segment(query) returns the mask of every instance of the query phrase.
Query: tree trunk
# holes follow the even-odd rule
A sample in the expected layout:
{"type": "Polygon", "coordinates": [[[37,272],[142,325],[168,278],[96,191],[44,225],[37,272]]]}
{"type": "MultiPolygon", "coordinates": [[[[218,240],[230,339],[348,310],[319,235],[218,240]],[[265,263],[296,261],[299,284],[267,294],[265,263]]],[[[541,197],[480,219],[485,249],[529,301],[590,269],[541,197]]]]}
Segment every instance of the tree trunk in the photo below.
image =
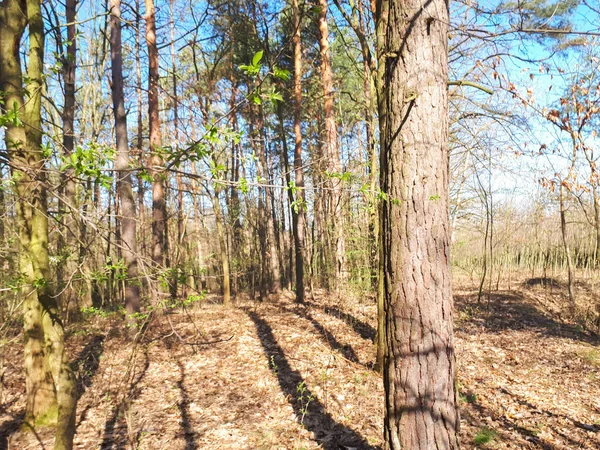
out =
{"type": "Polygon", "coordinates": [[[25,419],[32,424],[47,424],[57,421],[59,438],[55,449],[71,449],[76,403],[74,392],[73,375],[64,352],[64,331],[56,299],[53,294],[48,247],[48,216],[44,159],[40,150],[42,145],[41,112],[41,93],[43,88],[44,24],[39,0],[28,0],[24,3],[14,0],[6,0],[0,4],[0,89],[3,93],[6,107],[20,112],[20,120],[7,123],[5,129],[5,141],[15,183],[17,225],[20,243],[20,271],[22,278],[25,377],[27,393],[25,419]],[[21,69],[20,53],[21,40],[27,23],[29,43],[28,72],[25,87],[21,69]],[[23,97],[28,92],[27,103],[23,97]]]}
{"type": "Polygon", "coordinates": [[[224,227],[219,195],[220,191],[220,187],[215,187],[213,202],[218,239],[219,239],[220,254],[223,276],[223,303],[226,307],[231,305],[230,283],[230,278],[229,261],[227,247],[227,241],[224,227]]]}
{"type": "Polygon", "coordinates": [[[576,304],[573,286],[574,279],[572,258],[571,257],[571,253],[567,238],[567,231],[566,216],[564,188],[562,181],[559,188],[559,206],[560,214],[561,234],[563,246],[565,252],[568,272],[568,292],[571,310],[574,311],[576,304]]]}
{"type": "Polygon", "coordinates": [[[384,100],[388,113],[382,130],[381,185],[388,198],[383,207],[382,233],[387,351],[384,372],[385,402],[384,436],[386,448],[396,450],[458,449],[459,418],[455,400],[452,302],[449,259],[448,165],[447,33],[448,29],[448,8],[445,0],[398,0],[386,2],[389,9],[388,23],[385,32],[385,83],[384,100]]]}
{"type": "Polygon", "coordinates": [[[593,266],[596,267],[598,266],[598,262],[600,262],[600,208],[598,194],[597,190],[597,186],[593,185],[592,188],[592,192],[593,196],[592,198],[594,206],[594,219],[595,237],[594,262],[593,266]]]}
{"type": "Polygon", "coordinates": [[[305,299],[304,273],[305,221],[305,203],[302,158],[302,138],[301,123],[302,101],[302,54],[300,34],[300,14],[298,4],[298,0],[292,0],[294,31],[293,39],[294,57],[293,91],[294,95],[294,123],[295,145],[294,153],[295,195],[293,214],[295,219],[293,221],[295,248],[296,288],[296,303],[304,303],[305,299]]]}
{"type": "MultiPolygon", "coordinates": [[[[265,198],[264,209],[262,219],[266,218],[266,232],[267,255],[271,277],[270,284],[270,292],[276,294],[280,292],[281,288],[281,277],[279,261],[279,255],[277,251],[275,228],[272,209],[273,205],[273,191],[271,187],[265,187],[265,198]]],[[[258,115],[258,126],[260,141],[258,148],[259,163],[261,168],[260,174],[267,184],[273,184],[267,161],[266,150],[266,139],[264,125],[264,113],[263,108],[259,106],[258,115]]]]}
{"type": "MultiPolygon", "coordinates": [[[[8,122],[5,131],[5,143],[13,164],[12,173],[15,184],[17,223],[21,247],[20,252],[19,269],[24,282],[22,290],[23,301],[24,349],[27,400],[26,401],[26,420],[35,421],[51,414],[56,414],[56,398],[44,340],[44,331],[42,321],[42,307],[38,292],[34,285],[37,279],[45,280],[49,273],[47,261],[47,220],[42,212],[45,208],[45,200],[40,184],[42,180],[36,180],[28,169],[33,164],[37,177],[42,175],[39,171],[42,165],[39,153],[31,146],[24,126],[8,122]],[[34,264],[39,257],[41,265],[36,268],[34,264]],[[34,247],[40,250],[41,254],[32,253],[34,247]],[[27,160],[30,153],[34,164],[27,160]]],[[[20,54],[19,50],[27,19],[27,12],[21,9],[21,2],[14,0],[6,0],[0,6],[0,89],[4,94],[4,107],[21,111],[24,105],[20,54]]]]}
{"type": "MultiPolygon", "coordinates": [[[[135,32],[135,57],[136,79],[137,120],[136,125],[136,155],[139,166],[143,167],[145,160],[143,148],[143,96],[141,62],[141,40],[140,36],[141,24],[141,15],[136,13],[135,32]]],[[[145,235],[145,215],[144,200],[145,192],[143,176],[143,172],[141,170],[137,172],[137,202],[140,236],[139,249],[142,256],[147,257],[147,247],[145,235]]],[[[135,5],[136,11],[140,11],[140,0],[136,0],[135,5]]]]}
{"type": "MultiPolygon", "coordinates": [[[[150,163],[153,176],[152,191],[152,259],[159,278],[165,268],[165,255],[167,247],[166,234],[166,210],[164,174],[162,170],[165,164],[161,155],[161,135],[159,113],[158,90],[159,75],[158,52],[156,41],[155,6],[153,0],[145,0],[146,12],[146,38],[148,50],[148,102],[149,124],[149,137],[151,154],[150,163]]],[[[164,290],[157,278],[157,296],[159,297],[164,290]]],[[[156,301],[161,299],[156,297],[156,301]]]]}
{"type": "Polygon", "coordinates": [[[332,75],[330,46],[327,20],[328,0],[319,0],[319,18],[318,22],[319,36],[321,79],[324,97],[325,147],[325,157],[329,174],[326,178],[327,198],[327,209],[326,214],[330,223],[330,229],[332,236],[331,241],[335,258],[336,291],[347,280],[345,241],[343,230],[342,199],[342,181],[334,175],[341,176],[340,155],[334,106],[334,91],[332,75]]]}
{"type": "Polygon", "coordinates": [[[117,155],[115,161],[115,168],[117,172],[117,181],[116,185],[120,204],[120,213],[122,255],[127,269],[127,277],[125,289],[125,307],[129,316],[140,311],[140,283],[138,279],[137,243],[136,230],[136,209],[131,177],[127,124],[127,114],[125,109],[122,66],[121,21],[120,0],[111,0],[111,32],[110,36],[111,54],[112,95],[117,155]]]}
{"type": "MultiPolygon", "coordinates": [[[[184,215],[184,188],[182,175],[179,171],[176,175],[177,189],[177,230],[176,261],[174,265],[177,270],[173,273],[171,285],[171,295],[176,298],[178,287],[178,280],[183,273],[185,278],[185,266],[186,254],[183,241],[185,232],[184,215]]],[[[173,114],[173,129],[175,140],[175,144],[173,149],[177,155],[179,151],[179,106],[177,68],[176,60],[175,41],[174,8],[174,0],[170,0],[169,4],[170,22],[170,31],[171,43],[170,47],[171,59],[171,67],[172,73],[171,79],[173,84],[172,88],[173,114]]],[[[182,287],[182,296],[187,298],[187,288],[185,282],[182,287]]]]}
{"type": "MultiPolygon", "coordinates": [[[[57,270],[58,285],[64,290],[60,298],[61,307],[62,311],[77,311],[77,298],[74,294],[75,290],[73,276],[77,269],[75,248],[78,235],[78,227],[79,223],[73,210],[77,207],[77,185],[73,168],[68,168],[61,176],[63,197],[59,201],[59,207],[61,220],[65,229],[64,233],[59,234],[58,252],[64,259],[64,263],[58,265],[57,270]],[[71,284],[67,289],[66,283],[71,284]]],[[[63,61],[64,106],[62,111],[63,131],[63,148],[65,160],[68,161],[74,149],[75,90],[76,68],[76,54],[77,50],[76,41],[76,0],[66,0],[67,37],[66,56],[63,61]]]]}

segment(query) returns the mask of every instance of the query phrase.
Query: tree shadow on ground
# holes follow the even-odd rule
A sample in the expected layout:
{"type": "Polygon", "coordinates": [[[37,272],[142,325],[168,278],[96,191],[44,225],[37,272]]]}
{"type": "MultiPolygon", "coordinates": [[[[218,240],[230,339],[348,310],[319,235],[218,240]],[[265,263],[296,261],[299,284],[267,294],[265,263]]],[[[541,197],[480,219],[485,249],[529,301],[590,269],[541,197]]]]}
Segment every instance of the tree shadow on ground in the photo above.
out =
{"type": "Polygon", "coordinates": [[[181,401],[177,404],[180,411],[181,419],[181,424],[186,444],[185,450],[196,450],[197,448],[196,433],[193,431],[190,419],[189,410],[190,398],[186,387],[185,386],[185,377],[186,379],[185,370],[183,364],[180,360],[177,360],[177,364],[180,372],[180,379],[176,382],[181,394],[181,401]]]}
{"type": "Polygon", "coordinates": [[[273,367],[282,391],[286,396],[294,410],[296,420],[308,430],[314,433],[315,438],[325,450],[336,450],[346,447],[352,447],[363,450],[380,448],[371,446],[359,433],[335,421],[329,413],[325,412],[324,407],[319,400],[315,398],[298,371],[292,369],[281,346],[277,342],[272,329],[268,323],[255,312],[245,309],[246,314],[254,323],[266,357],[273,367]]]}
{"type": "Polygon", "coordinates": [[[285,307],[279,307],[283,310],[294,314],[310,322],[318,333],[323,341],[332,349],[342,354],[347,360],[365,366],[365,365],[361,363],[355,351],[351,345],[340,343],[332,333],[328,330],[310,314],[306,308],[301,306],[297,306],[293,308],[285,307]]]}
{"type": "MultiPolygon", "coordinates": [[[[91,386],[95,375],[99,367],[100,356],[103,352],[104,335],[94,335],[72,362],[71,365],[77,376],[77,399],[79,400],[87,388],[91,386]]],[[[26,412],[22,411],[17,414],[12,416],[12,419],[4,423],[0,427],[0,450],[7,450],[10,436],[21,428],[24,423],[25,413],[26,412]]],[[[89,408],[89,405],[81,414],[78,424],[83,421],[89,408]]],[[[3,405],[3,409],[7,409],[9,405],[3,405]]]]}
{"type": "MultiPolygon", "coordinates": [[[[600,432],[600,426],[595,424],[589,424],[583,423],[565,414],[555,413],[534,405],[519,395],[513,393],[504,388],[500,388],[502,393],[509,396],[515,402],[531,411],[538,412],[542,415],[559,420],[564,420],[571,423],[576,427],[585,431],[590,431],[596,433],[600,432]]],[[[562,433],[563,432],[555,427],[554,431],[563,438],[569,441],[574,445],[578,443],[562,433]]],[[[593,440],[598,446],[600,449],[600,440],[596,437],[587,436],[588,441],[593,440]]]]}
{"type": "MultiPolygon", "coordinates": [[[[124,397],[118,404],[114,406],[110,417],[105,424],[102,442],[100,446],[100,450],[109,450],[116,448],[117,450],[124,449],[128,437],[131,441],[132,436],[128,436],[127,430],[128,426],[124,417],[130,407],[132,402],[140,395],[141,390],[138,386],[145,376],[150,364],[150,360],[147,351],[144,354],[144,365],[141,371],[131,383],[127,393],[124,397]]],[[[138,441],[141,430],[138,430],[134,440],[138,441]]]]}
{"type": "Polygon", "coordinates": [[[506,330],[520,331],[525,330],[531,330],[548,337],[559,337],[588,343],[594,345],[600,344],[600,337],[585,332],[582,328],[569,324],[561,323],[548,316],[542,309],[535,306],[518,291],[500,291],[489,294],[485,296],[485,300],[478,304],[476,293],[465,295],[454,295],[454,299],[457,310],[471,315],[474,320],[456,321],[456,329],[466,331],[468,327],[477,325],[486,329],[491,332],[500,332],[506,330]]]}
{"type": "Polygon", "coordinates": [[[78,354],[77,358],[73,361],[72,366],[78,377],[78,399],[82,396],[86,389],[92,385],[93,379],[100,365],[100,358],[104,350],[104,345],[105,335],[95,335],[78,354]]]}
{"type": "MultiPolygon", "coordinates": [[[[476,402],[471,402],[468,407],[461,408],[461,417],[475,427],[483,428],[487,428],[491,425],[487,422],[480,421],[480,418],[491,418],[499,425],[494,430],[500,437],[503,440],[507,442],[514,442],[515,437],[508,432],[513,431],[521,438],[538,448],[546,450],[561,450],[565,448],[563,445],[557,445],[545,438],[538,436],[538,430],[528,428],[518,423],[516,419],[508,418],[505,414],[501,414],[476,402]]],[[[518,403],[528,408],[530,412],[537,413],[542,416],[561,418],[576,424],[583,425],[578,422],[566,416],[553,413],[535,406],[521,399],[516,398],[506,390],[501,389],[503,393],[510,395],[518,403]]],[[[555,424],[551,424],[549,428],[567,443],[569,448],[583,448],[582,443],[564,433],[563,429],[555,424]]],[[[589,443],[589,436],[584,439],[589,443]]]]}
{"type": "Polygon", "coordinates": [[[356,318],[356,317],[342,310],[336,306],[324,306],[314,303],[310,303],[311,306],[318,308],[330,316],[338,318],[344,321],[348,325],[360,336],[364,339],[374,342],[376,334],[376,329],[369,324],[356,318]]]}
{"type": "Polygon", "coordinates": [[[20,412],[20,413],[16,415],[12,415],[12,419],[3,423],[0,427],[0,450],[9,450],[9,440],[10,436],[14,433],[20,428],[23,423],[25,415],[24,412],[20,412]]]}
{"type": "MultiPolygon", "coordinates": [[[[94,377],[100,365],[100,358],[104,350],[105,335],[95,335],[78,354],[77,358],[73,361],[72,366],[74,371],[77,375],[77,399],[79,400],[87,389],[92,385],[94,377]]],[[[89,403],[79,415],[79,419],[76,426],[76,431],[79,426],[86,418],[88,411],[93,406],[89,403]]]]}

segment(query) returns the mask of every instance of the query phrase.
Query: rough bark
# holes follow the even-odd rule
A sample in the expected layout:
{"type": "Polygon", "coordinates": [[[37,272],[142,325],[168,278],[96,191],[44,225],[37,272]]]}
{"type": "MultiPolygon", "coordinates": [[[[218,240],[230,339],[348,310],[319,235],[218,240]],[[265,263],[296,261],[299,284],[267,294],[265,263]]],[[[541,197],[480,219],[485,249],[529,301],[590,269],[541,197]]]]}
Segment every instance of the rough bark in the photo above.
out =
{"type": "Polygon", "coordinates": [[[445,0],[398,0],[389,2],[389,20],[385,31],[385,88],[383,98],[387,114],[382,134],[381,185],[388,199],[383,205],[382,233],[387,351],[384,372],[385,402],[384,439],[387,449],[431,450],[459,448],[457,435],[459,420],[455,396],[454,374],[453,319],[449,261],[448,166],[447,32],[448,28],[448,6],[445,0]]]}
{"type": "Polygon", "coordinates": [[[138,278],[137,244],[136,231],[136,209],[131,177],[127,124],[127,115],[125,109],[122,66],[121,23],[120,0],[110,0],[111,12],[110,18],[111,24],[110,44],[111,50],[112,95],[117,155],[115,161],[115,167],[117,171],[117,188],[120,205],[120,213],[122,254],[127,270],[127,277],[125,289],[125,307],[128,314],[134,314],[140,311],[140,284],[138,278]]]}

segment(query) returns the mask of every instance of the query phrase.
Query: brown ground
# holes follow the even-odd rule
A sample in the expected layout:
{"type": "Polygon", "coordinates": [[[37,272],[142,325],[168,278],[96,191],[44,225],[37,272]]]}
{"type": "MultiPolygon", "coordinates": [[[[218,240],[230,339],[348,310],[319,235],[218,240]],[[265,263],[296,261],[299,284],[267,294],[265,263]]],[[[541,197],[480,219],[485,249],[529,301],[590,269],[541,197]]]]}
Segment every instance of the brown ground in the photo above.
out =
{"type": "MultiPolygon", "coordinates": [[[[74,331],[71,342],[84,389],[79,405],[75,446],[79,449],[328,449],[377,448],[381,445],[382,409],[382,382],[373,369],[375,310],[373,303],[348,305],[319,295],[307,308],[294,305],[290,295],[282,295],[277,301],[261,302],[240,301],[236,308],[226,309],[209,301],[155,320],[135,350],[120,334],[121,322],[114,318],[94,318],[91,323],[74,331]]],[[[456,341],[462,422],[462,448],[535,449],[600,449],[600,341],[580,328],[558,321],[546,313],[547,288],[521,285],[518,290],[496,292],[478,308],[474,291],[456,290],[456,341]],[[492,440],[486,444],[476,444],[486,433],[492,440]]],[[[24,403],[21,369],[21,347],[15,344],[5,349],[6,370],[0,408],[0,450],[52,448],[51,432],[30,433],[21,422],[24,403]]]]}

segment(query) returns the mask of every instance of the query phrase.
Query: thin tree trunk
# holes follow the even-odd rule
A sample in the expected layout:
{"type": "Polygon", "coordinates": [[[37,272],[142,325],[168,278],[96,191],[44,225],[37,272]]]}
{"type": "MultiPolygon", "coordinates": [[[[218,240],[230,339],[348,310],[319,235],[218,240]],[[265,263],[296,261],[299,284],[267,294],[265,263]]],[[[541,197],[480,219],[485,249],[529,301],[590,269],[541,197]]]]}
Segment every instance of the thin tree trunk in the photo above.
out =
{"type": "MultiPolygon", "coordinates": [[[[76,269],[76,254],[74,250],[78,236],[78,222],[72,208],[77,208],[77,184],[74,177],[74,168],[67,168],[62,176],[64,202],[59,200],[60,215],[64,225],[64,239],[59,239],[59,251],[65,258],[64,264],[60,264],[57,270],[58,285],[64,290],[60,300],[62,311],[77,311],[77,297],[73,295],[75,291],[72,279],[76,269]],[[69,279],[71,284],[68,289],[65,285],[69,279]]],[[[76,10],[77,0],[67,0],[65,5],[67,26],[67,41],[66,56],[63,62],[64,102],[62,114],[63,128],[63,148],[65,160],[69,161],[74,149],[75,90],[77,45],[76,44],[76,10]]]]}
{"type": "Polygon", "coordinates": [[[302,101],[302,55],[300,31],[300,14],[298,4],[298,0],[292,0],[294,32],[293,38],[294,58],[293,90],[294,96],[294,130],[295,138],[294,161],[295,185],[295,200],[293,211],[295,219],[293,224],[294,230],[295,250],[296,256],[295,260],[296,274],[296,303],[304,303],[305,299],[304,272],[305,226],[305,206],[304,185],[302,161],[302,136],[301,123],[302,101]]]}
{"type": "MultiPolygon", "coordinates": [[[[283,161],[283,176],[284,185],[288,187],[287,191],[288,208],[283,207],[292,213],[287,216],[291,219],[289,222],[294,241],[295,241],[296,231],[296,216],[290,207],[294,201],[294,196],[293,191],[289,188],[291,184],[291,175],[289,159],[289,150],[286,137],[283,114],[283,108],[280,103],[277,107],[277,111],[279,122],[279,132],[282,145],[281,157],[283,161]]],[[[291,288],[294,268],[294,261],[293,246],[291,244],[291,239],[289,239],[290,243],[289,248],[289,266],[287,280],[288,284],[288,288],[291,288]]]]}
{"type": "MultiPolygon", "coordinates": [[[[136,24],[135,33],[136,37],[135,44],[136,91],[137,109],[136,136],[136,149],[139,167],[144,167],[145,163],[143,141],[143,104],[141,60],[141,15],[136,13],[136,24]]],[[[147,256],[146,250],[147,248],[145,234],[145,215],[144,200],[145,192],[143,176],[143,172],[141,170],[137,172],[137,204],[139,221],[140,239],[139,250],[143,256],[147,256]]],[[[140,0],[136,0],[135,6],[137,11],[140,11],[140,0]]]]}
{"type": "Polygon", "coordinates": [[[319,0],[319,18],[318,23],[319,33],[321,80],[324,96],[325,148],[328,176],[326,185],[328,189],[327,194],[329,208],[326,212],[331,223],[332,243],[335,260],[336,292],[345,283],[347,276],[345,241],[343,226],[342,201],[342,184],[339,178],[342,172],[340,160],[340,155],[334,105],[334,91],[332,75],[330,46],[327,20],[328,0],[319,0]]]}
{"type": "MultiPolygon", "coordinates": [[[[171,296],[177,297],[177,290],[179,274],[185,270],[185,256],[183,240],[184,232],[184,210],[183,193],[184,187],[181,173],[179,171],[176,176],[177,188],[177,232],[176,261],[175,266],[178,270],[173,274],[171,286],[171,296]]],[[[169,4],[170,18],[170,25],[171,43],[170,47],[173,90],[172,94],[173,108],[173,122],[175,142],[174,150],[177,155],[179,148],[179,106],[177,70],[175,47],[174,3],[174,0],[170,0],[169,4]]],[[[182,296],[187,297],[187,289],[184,283],[182,290],[182,296]]]]}
{"type": "Polygon", "coordinates": [[[455,397],[453,319],[449,256],[448,177],[448,133],[447,58],[448,8],[445,0],[382,0],[389,9],[389,21],[383,35],[385,42],[385,89],[383,95],[388,114],[382,132],[381,185],[388,198],[383,207],[382,231],[387,354],[384,371],[385,405],[384,434],[386,448],[392,450],[458,449],[459,418],[455,397]]]}
{"type": "Polygon", "coordinates": [[[593,201],[594,209],[595,246],[594,251],[594,262],[593,266],[596,267],[598,266],[598,262],[600,262],[600,208],[597,189],[597,186],[592,186],[593,201]]]}
{"type": "MultiPolygon", "coordinates": [[[[266,215],[267,224],[266,229],[267,258],[268,258],[271,277],[270,284],[270,291],[276,294],[281,291],[281,277],[278,252],[277,252],[275,231],[272,208],[273,204],[272,198],[273,194],[272,188],[265,186],[265,197],[264,212],[263,219],[266,215]]],[[[267,161],[266,150],[266,138],[264,126],[264,113],[262,107],[259,107],[258,116],[258,125],[260,140],[258,147],[259,151],[259,163],[262,169],[261,176],[266,180],[267,184],[272,184],[272,181],[267,161]]]]}
{"type": "Polygon", "coordinates": [[[111,56],[112,91],[113,111],[115,123],[115,133],[117,153],[115,164],[117,180],[116,186],[120,203],[121,244],[123,259],[127,268],[127,277],[125,289],[125,309],[130,316],[140,311],[141,304],[140,295],[140,283],[138,279],[137,242],[136,231],[137,227],[136,220],[136,210],[131,178],[127,123],[127,114],[125,109],[123,79],[123,70],[121,34],[120,0],[111,0],[111,32],[110,36],[111,56]]]}
{"type": "Polygon", "coordinates": [[[566,257],[568,276],[568,292],[571,309],[574,311],[576,303],[573,286],[574,279],[573,270],[573,266],[570,249],[567,238],[567,230],[566,217],[564,188],[563,183],[560,183],[559,192],[559,200],[560,218],[562,242],[566,257]]]}
{"type": "Polygon", "coordinates": [[[223,302],[224,306],[231,306],[230,281],[230,276],[229,261],[227,247],[227,241],[224,228],[219,196],[220,192],[220,188],[216,186],[213,199],[213,205],[215,213],[215,218],[220,249],[220,254],[223,276],[223,302]]]}
{"type": "MultiPolygon", "coordinates": [[[[165,175],[163,171],[164,163],[161,153],[162,140],[160,126],[158,90],[159,77],[158,52],[156,41],[155,9],[154,0],[145,0],[146,12],[146,39],[148,50],[148,103],[149,125],[149,136],[151,155],[151,170],[153,174],[152,193],[152,218],[152,259],[159,279],[165,267],[165,255],[167,250],[166,225],[165,175]]],[[[156,292],[159,297],[163,289],[158,278],[156,292]]],[[[155,298],[156,303],[160,298],[155,298]]]]}

